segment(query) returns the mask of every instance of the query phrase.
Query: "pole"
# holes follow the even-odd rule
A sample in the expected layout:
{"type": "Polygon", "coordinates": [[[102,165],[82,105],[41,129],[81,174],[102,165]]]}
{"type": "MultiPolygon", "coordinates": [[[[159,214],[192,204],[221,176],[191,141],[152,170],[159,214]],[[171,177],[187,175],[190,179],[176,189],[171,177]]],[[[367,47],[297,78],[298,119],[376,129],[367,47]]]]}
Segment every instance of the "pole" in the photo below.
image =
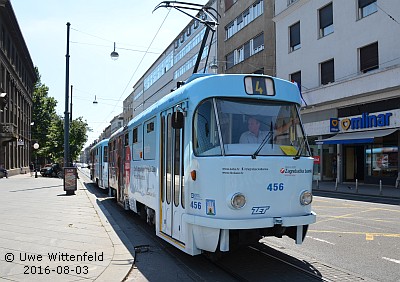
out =
{"type": "Polygon", "coordinates": [[[35,168],[35,178],[38,178],[37,171],[37,167],[38,163],[37,158],[37,149],[36,151],[36,159],[35,163],[36,161],[35,168]]]}
{"type": "Polygon", "coordinates": [[[70,110],[70,121],[72,124],[72,111],[73,105],[72,100],[73,94],[72,96],[73,90],[73,85],[71,85],[71,95],[70,110]]]}
{"type": "Polygon", "coordinates": [[[67,22],[67,40],[66,61],[66,71],[65,92],[65,110],[64,115],[65,113],[64,120],[64,167],[68,167],[69,165],[69,154],[70,156],[69,149],[69,114],[68,110],[69,102],[69,57],[70,59],[69,50],[69,44],[70,28],[70,24],[71,23],[67,22]]]}

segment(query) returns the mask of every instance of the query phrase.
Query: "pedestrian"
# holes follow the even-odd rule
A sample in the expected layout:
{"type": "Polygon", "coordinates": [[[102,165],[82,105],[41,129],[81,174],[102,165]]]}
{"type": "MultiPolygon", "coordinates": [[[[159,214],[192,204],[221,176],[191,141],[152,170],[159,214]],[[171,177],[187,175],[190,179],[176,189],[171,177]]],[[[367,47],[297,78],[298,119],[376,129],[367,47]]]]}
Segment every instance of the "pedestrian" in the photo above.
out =
{"type": "Polygon", "coordinates": [[[34,168],[34,164],[32,161],[29,166],[30,170],[30,176],[32,177],[33,176],[34,168]]]}
{"type": "Polygon", "coordinates": [[[333,179],[336,179],[337,175],[337,160],[336,156],[333,156],[332,163],[332,175],[333,179]]]}
{"type": "Polygon", "coordinates": [[[3,173],[6,178],[8,178],[8,171],[5,169],[3,164],[1,164],[0,167],[0,172],[3,173]]]}

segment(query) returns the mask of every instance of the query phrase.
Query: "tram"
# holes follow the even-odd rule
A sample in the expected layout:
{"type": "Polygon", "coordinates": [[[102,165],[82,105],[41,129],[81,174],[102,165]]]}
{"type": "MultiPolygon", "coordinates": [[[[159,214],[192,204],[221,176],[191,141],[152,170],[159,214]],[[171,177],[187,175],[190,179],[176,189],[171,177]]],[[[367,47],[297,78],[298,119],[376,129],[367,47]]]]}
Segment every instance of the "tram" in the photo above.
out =
{"type": "Polygon", "coordinates": [[[104,139],[93,146],[89,152],[90,156],[90,178],[99,188],[103,189],[108,190],[109,186],[108,173],[108,139],[104,139]]]}
{"type": "Polygon", "coordinates": [[[316,214],[311,210],[312,194],[312,176],[313,160],[300,118],[301,97],[297,86],[290,82],[264,75],[224,75],[194,74],[179,88],[164,97],[133,119],[109,139],[110,185],[120,205],[137,213],[149,223],[154,225],[156,234],[177,248],[191,255],[229,251],[238,244],[250,244],[266,236],[290,236],[298,245],[303,242],[309,225],[316,221],[316,214]]]}

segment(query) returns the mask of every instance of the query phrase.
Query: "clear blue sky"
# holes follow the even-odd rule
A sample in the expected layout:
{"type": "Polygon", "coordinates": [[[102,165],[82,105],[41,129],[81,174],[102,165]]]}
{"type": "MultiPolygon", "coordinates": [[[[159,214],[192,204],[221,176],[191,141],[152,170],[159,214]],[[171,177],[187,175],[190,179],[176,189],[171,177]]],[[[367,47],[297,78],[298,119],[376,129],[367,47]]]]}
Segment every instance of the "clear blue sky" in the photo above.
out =
{"type": "MultiPolygon", "coordinates": [[[[34,65],[38,67],[41,77],[41,82],[49,87],[49,96],[55,97],[58,102],[57,109],[58,114],[64,116],[65,102],[65,85],[67,22],[71,23],[70,38],[70,82],[73,86],[73,118],[81,116],[86,120],[93,131],[88,133],[88,140],[87,145],[97,138],[113,117],[122,112],[123,100],[130,94],[135,83],[188,23],[191,19],[187,16],[174,9],[161,8],[152,13],[155,6],[162,1],[156,0],[139,1],[135,0],[34,0],[10,0],[34,65]],[[116,41],[116,50],[120,56],[118,60],[114,61],[109,57],[116,41]],[[99,104],[92,104],[96,94],[99,104]],[[149,53],[144,53],[148,49],[149,53]]],[[[206,4],[208,0],[192,0],[187,2],[199,4],[206,4]]]]}

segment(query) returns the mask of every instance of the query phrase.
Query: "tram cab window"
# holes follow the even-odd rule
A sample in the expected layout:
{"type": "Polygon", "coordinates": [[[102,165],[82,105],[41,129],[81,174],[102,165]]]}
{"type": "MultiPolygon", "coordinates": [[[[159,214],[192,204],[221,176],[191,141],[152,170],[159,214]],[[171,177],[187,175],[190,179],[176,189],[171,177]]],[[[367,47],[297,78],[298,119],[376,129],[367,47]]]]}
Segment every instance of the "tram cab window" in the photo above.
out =
{"type": "Polygon", "coordinates": [[[290,103],[284,102],[236,99],[221,99],[213,98],[205,101],[199,106],[195,112],[194,119],[194,148],[195,154],[199,156],[226,155],[253,155],[258,149],[261,143],[263,144],[257,155],[296,155],[309,156],[309,150],[300,121],[297,105],[290,103]],[[254,132],[250,122],[257,125],[257,133],[254,132]],[[249,138],[242,138],[243,134],[249,138]]]}
{"type": "Polygon", "coordinates": [[[197,109],[194,116],[193,133],[194,138],[193,143],[194,151],[196,155],[204,156],[211,155],[221,155],[220,143],[215,115],[213,99],[210,99],[203,102],[197,109]]]}

